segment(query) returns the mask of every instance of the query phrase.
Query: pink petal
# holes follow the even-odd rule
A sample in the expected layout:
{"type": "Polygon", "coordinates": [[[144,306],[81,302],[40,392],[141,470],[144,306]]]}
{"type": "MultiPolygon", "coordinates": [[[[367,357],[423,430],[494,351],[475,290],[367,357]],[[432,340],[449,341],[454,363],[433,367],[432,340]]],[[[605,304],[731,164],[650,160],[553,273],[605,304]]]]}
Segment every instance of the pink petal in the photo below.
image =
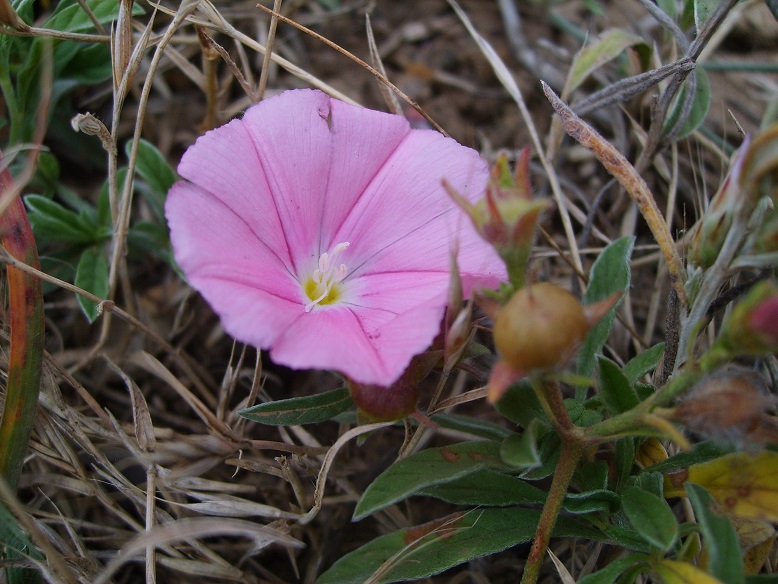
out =
{"type": "Polygon", "coordinates": [[[271,351],[271,358],[276,362],[298,368],[336,369],[359,383],[389,385],[400,377],[413,356],[425,350],[438,332],[447,299],[448,274],[442,272],[437,274],[387,274],[366,276],[349,283],[348,299],[338,306],[319,308],[299,319],[276,341],[271,351]]]}
{"type": "Polygon", "coordinates": [[[474,200],[480,197],[488,176],[488,167],[476,152],[432,131],[415,131],[407,137],[373,180],[334,238],[338,241],[350,241],[349,266],[355,276],[372,273],[407,271],[448,271],[448,260],[454,241],[458,239],[460,247],[460,269],[466,281],[477,279],[481,285],[493,286],[506,278],[505,266],[494,249],[482,240],[463,213],[453,202],[441,184],[443,178],[468,199],[474,200]]]}
{"type": "Polygon", "coordinates": [[[302,320],[311,315],[305,314],[303,305],[297,301],[291,301],[269,293],[253,285],[231,280],[226,280],[219,276],[204,276],[197,279],[196,286],[205,299],[219,316],[225,330],[236,339],[253,346],[265,348],[272,346],[282,334],[298,320],[302,320]]]}
{"type": "Polygon", "coordinates": [[[347,309],[346,308],[314,311],[295,321],[273,345],[270,351],[270,356],[273,361],[293,368],[337,369],[349,377],[363,383],[388,384],[396,377],[386,369],[383,360],[369,340],[355,314],[347,309]]]}
{"type": "Polygon", "coordinates": [[[280,217],[295,267],[299,271],[304,262],[316,261],[321,253],[328,251],[339,241],[332,240],[331,235],[360,196],[364,188],[409,131],[408,123],[402,118],[353,106],[331,99],[320,91],[296,90],[271,98],[248,110],[243,120],[251,136],[263,170],[267,177],[276,209],[280,217]]]}
{"type": "MultiPolygon", "coordinates": [[[[231,303],[231,295],[221,298],[207,289],[216,278],[237,283],[243,286],[253,286],[272,295],[281,297],[293,302],[302,303],[302,295],[299,285],[276,254],[252,228],[251,217],[240,216],[215,196],[192,184],[179,182],[169,192],[166,207],[166,213],[177,261],[192,285],[202,292],[215,305],[231,303]]],[[[236,331],[228,330],[232,335],[239,336],[236,331]]]]}
{"type": "MultiPolygon", "coordinates": [[[[432,272],[402,272],[365,275],[349,282],[348,293],[342,304],[352,309],[361,317],[365,329],[369,335],[404,312],[425,305],[429,307],[431,313],[437,314],[439,308],[443,307],[447,301],[448,273],[441,271],[436,273],[432,272]]],[[[432,319],[437,321],[434,326],[439,326],[439,316],[432,319]]],[[[427,344],[432,340],[431,336],[427,344]]]]}
{"type": "Polygon", "coordinates": [[[234,120],[226,125],[208,132],[197,140],[196,144],[186,151],[178,167],[178,173],[184,178],[205,190],[240,217],[250,222],[253,230],[286,264],[291,266],[289,251],[279,216],[274,210],[275,206],[265,175],[252,141],[242,121],[234,120]]]}
{"type": "Polygon", "coordinates": [[[432,306],[428,303],[388,319],[369,314],[372,310],[356,308],[352,310],[344,307],[315,311],[295,321],[275,343],[269,354],[274,362],[297,368],[336,369],[351,379],[361,383],[389,386],[401,376],[413,356],[425,350],[439,330],[445,301],[442,297],[432,306]],[[387,320],[375,330],[372,325],[387,320]]]}

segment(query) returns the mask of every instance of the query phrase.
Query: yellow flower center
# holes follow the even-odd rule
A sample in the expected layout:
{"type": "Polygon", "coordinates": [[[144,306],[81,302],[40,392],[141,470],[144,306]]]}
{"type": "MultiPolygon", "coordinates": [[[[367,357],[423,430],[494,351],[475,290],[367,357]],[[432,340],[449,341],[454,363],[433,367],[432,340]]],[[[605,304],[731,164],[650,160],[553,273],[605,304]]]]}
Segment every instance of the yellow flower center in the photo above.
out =
{"type": "Polygon", "coordinates": [[[330,253],[322,253],[318,262],[318,267],[304,283],[303,290],[310,301],[305,306],[305,311],[310,312],[317,305],[321,306],[336,303],[342,296],[343,288],[340,284],[345,278],[348,272],[346,265],[342,263],[337,263],[338,256],[348,248],[350,242],[343,242],[336,245],[330,253]]]}

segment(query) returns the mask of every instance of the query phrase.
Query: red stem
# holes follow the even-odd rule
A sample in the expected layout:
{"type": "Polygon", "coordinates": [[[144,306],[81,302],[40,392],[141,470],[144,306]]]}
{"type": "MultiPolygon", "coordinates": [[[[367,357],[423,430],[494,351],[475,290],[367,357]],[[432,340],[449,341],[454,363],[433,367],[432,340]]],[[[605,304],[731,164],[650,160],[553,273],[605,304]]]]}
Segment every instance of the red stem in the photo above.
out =
{"type": "MultiPolygon", "coordinates": [[[[7,318],[10,323],[10,351],[5,405],[0,426],[0,474],[11,487],[15,488],[18,482],[32,429],[39,391],[43,351],[44,327],[42,287],[39,279],[18,269],[6,266],[9,300],[7,318]]],[[[17,197],[0,217],[0,241],[9,255],[39,270],[37,250],[34,237],[22,200],[17,197]]],[[[11,192],[13,184],[10,172],[6,169],[0,172],[0,194],[11,192]]],[[[3,165],[3,158],[0,152],[0,169],[3,165]]]]}

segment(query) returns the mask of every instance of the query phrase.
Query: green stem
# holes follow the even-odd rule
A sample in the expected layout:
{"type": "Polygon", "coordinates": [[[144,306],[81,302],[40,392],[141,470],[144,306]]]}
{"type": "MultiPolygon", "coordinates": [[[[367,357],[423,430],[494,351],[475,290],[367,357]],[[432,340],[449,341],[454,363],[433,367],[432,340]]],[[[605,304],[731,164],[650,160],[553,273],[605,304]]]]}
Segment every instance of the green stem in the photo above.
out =
{"type": "Polygon", "coordinates": [[[527,284],[527,266],[529,258],[529,252],[530,246],[527,246],[525,250],[514,247],[510,247],[499,252],[507,268],[509,281],[515,291],[524,288],[527,284]]]}
{"type": "Polygon", "coordinates": [[[667,405],[686,391],[701,378],[702,373],[698,371],[685,371],[680,373],[644,401],[632,409],[593,425],[585,429],[586,436],[600,442],[626,435],[634,435],[637,430],[646,426],[646,417],[650,415],[653,408],[667,405]]]}
{"type": "Polygon", "coordinates": [[[562,436],[562,444],[560,456],[552,481],[545,504],[543,508],[532,546],[521,579],[521,584],[535,584],[538,579],[556,520],[562,508],[563,501],[576,468],[584,449],[583,441],[570,434],[562,436]]]}
{"type": "Polygon", "coordinates": [[[532,380],[532,386],[559,434],[562,440],[561,453],[535,535],[532,547],[521,580],[522,584],[533,584],[537,581],[546,553],[554,526],[560,511],[571,480],[586,444],[581,429],[574,425],[565,406],[562,392],[557,384],[543,379],[537,378],[532,380]]]}

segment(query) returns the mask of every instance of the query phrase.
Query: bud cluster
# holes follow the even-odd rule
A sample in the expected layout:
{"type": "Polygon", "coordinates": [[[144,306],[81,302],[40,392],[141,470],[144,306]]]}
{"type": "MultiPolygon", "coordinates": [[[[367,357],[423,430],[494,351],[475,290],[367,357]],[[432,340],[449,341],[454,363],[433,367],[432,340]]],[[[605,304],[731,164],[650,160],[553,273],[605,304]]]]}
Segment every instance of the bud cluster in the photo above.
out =
{"type": "Polygon", "coordinates": [[[517,161],[515,175],[511,175],[506,154],[501,154],[494,166],[483,198],[474,205],[464,198],[446,183],[444,185],[454,200],[468,215],[479,234],[496,249],[506,264],[512,284],[516,289],[523,286],[528,262],[541,214],[549,205],[548,199],[533,199],[529,175],[529,148],[523,148],[517,161]]]}

